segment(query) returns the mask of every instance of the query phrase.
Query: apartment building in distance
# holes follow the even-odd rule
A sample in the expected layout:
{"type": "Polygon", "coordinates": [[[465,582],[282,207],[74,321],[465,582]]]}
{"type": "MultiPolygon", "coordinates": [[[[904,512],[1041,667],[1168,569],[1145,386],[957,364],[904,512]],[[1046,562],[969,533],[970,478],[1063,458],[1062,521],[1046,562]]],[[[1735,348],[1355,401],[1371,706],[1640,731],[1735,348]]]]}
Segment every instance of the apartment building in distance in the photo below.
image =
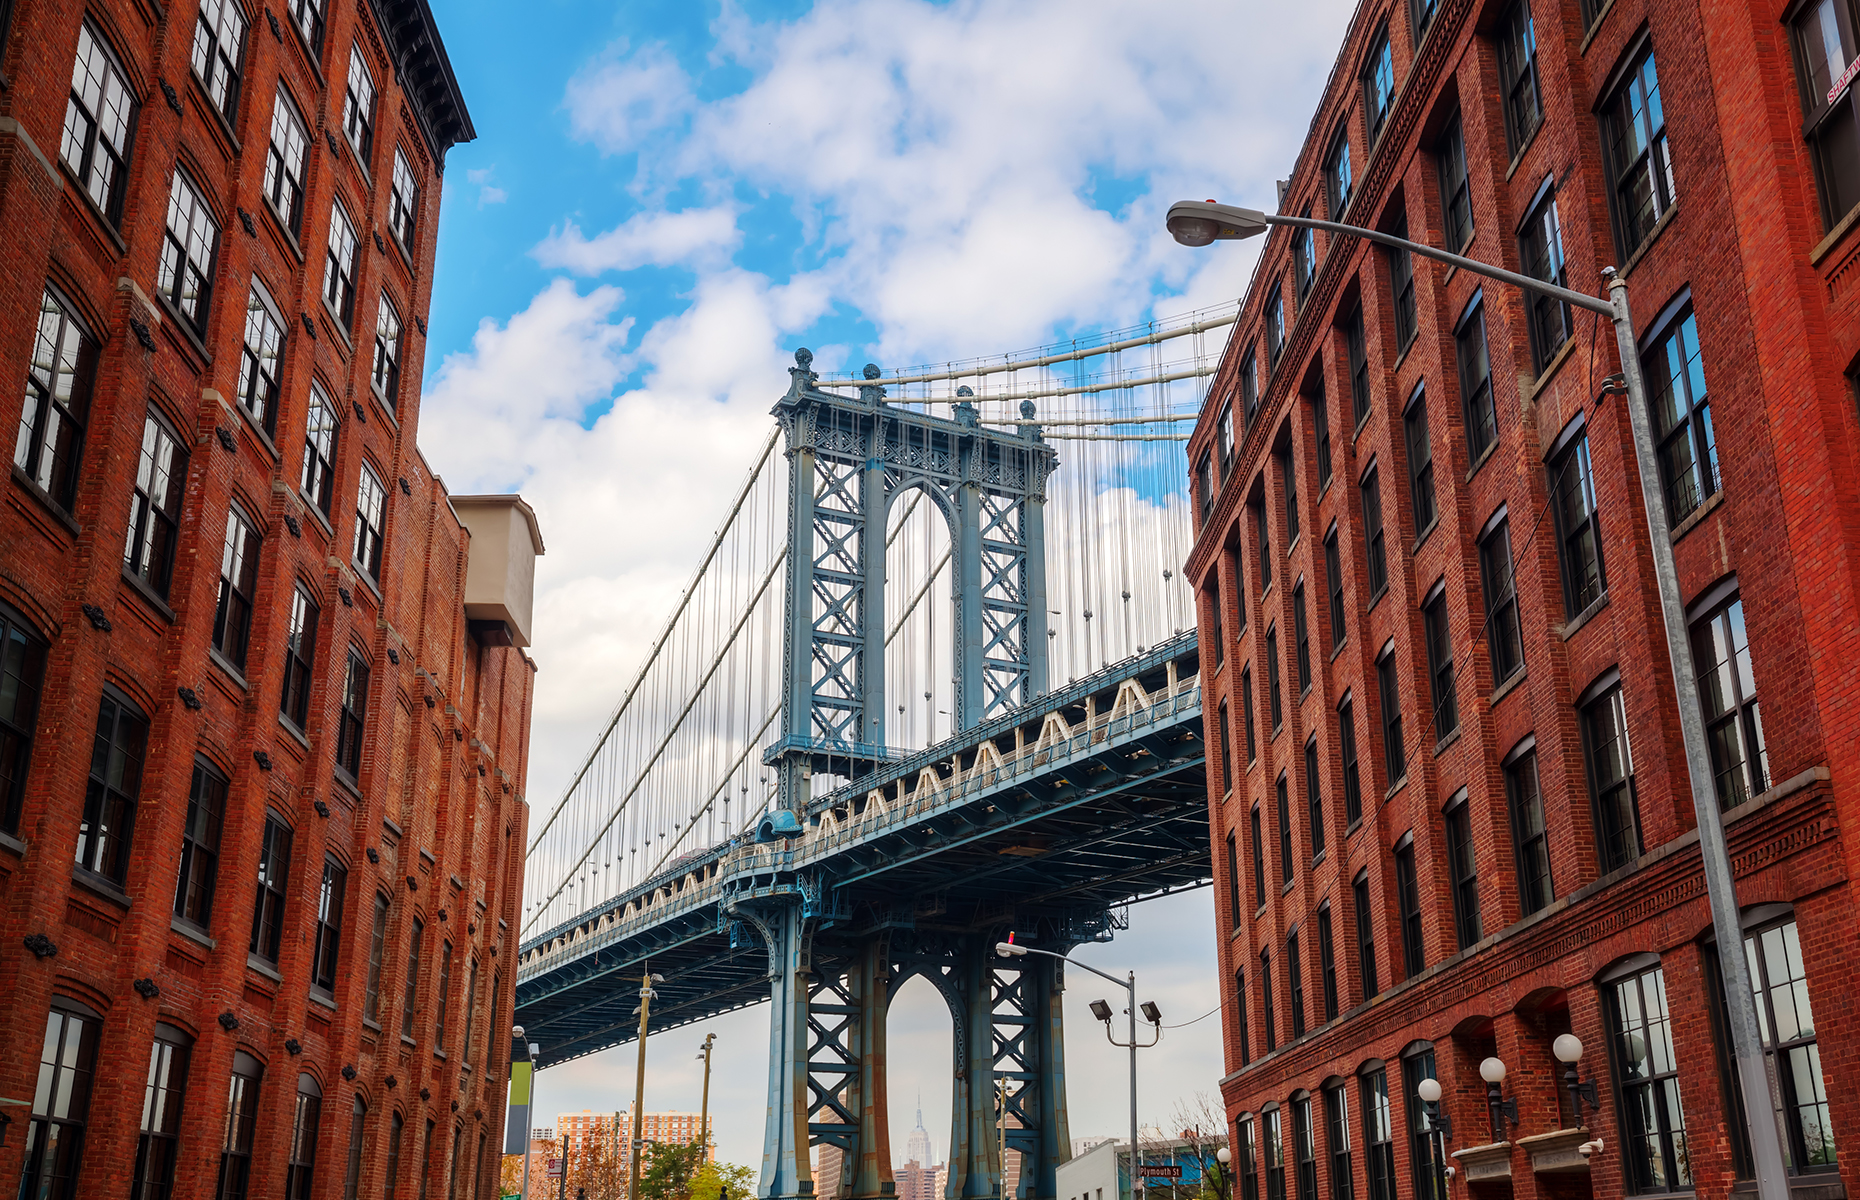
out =
{"type": "Polygon", "coordinates": [[[13,0],[0,23],[0,371],[9,377],[15,447],[0,520],[0,974],[10,1016],[0,1029],[0,1095],[15,1098],[0,1176],[30,1197],[493,1197],[497,1191],[523,845],[531,694],[529,570],[544,546],[533,514],[517,496],[451,496],[417,450],[421,375],[445,154],[474,132],[427,0],[13,0]]]}
{"type": "Polygon", "coordinates": [[[1407,1200],[1437,1193],[1421,1081],[1441,1083],[1453,1193],[1485,1197],[1731,1196],[1755,1190],[1747,1119],[1776,1122],[1794,1196],[1830,1200],[1860,1180],[1839,1149],[1860,1131],[1860,1095],[1839,1086],[1860,1047],[1849,985],[1860,925],[1848,867],[1860,850],[1859,574],[1860,149],[1853,0],[1362,0],[1281,196],[1279,212],[1364,225],[1600,296],[1607,266],[1626,278],[1654,417],[1657,458],[1744,930],[1773,1092],[1773,1111],[1745,1114],[1731,1074],[1715,945],[1638,473],[1612,327],[1586,312],[1359,239],[1280,227],[1270,233],[1188,452],[1199,532],[1187,574],[1199,588],[1228,1109],[1241,1199],[1407,1200]],[[1517,1115],[1491,1121],[1480,1064],[1494,1057],[1517,1115]]]}
{"type": "MultiPolygon", "coordinates": [[[[585,1155],[597,1141],[609,1157],[621,1163],[630,1163],[632,1112],[622,1111],[609,1113],[583,1109],[578,1113],[558,1113],[554,1135],[559,1147],[565,1138],[571,1155],[585,1155]]],[[[640,1121],[644,1139],[651,1143],[684,1145],[698,1140],[701,1131],[699,1113],[670,1110],[643,1113],[640,1121]]],[[[712,1144],[707,1147],[706,1161],[716,1161],[714,1130],[712,1144]]]]}

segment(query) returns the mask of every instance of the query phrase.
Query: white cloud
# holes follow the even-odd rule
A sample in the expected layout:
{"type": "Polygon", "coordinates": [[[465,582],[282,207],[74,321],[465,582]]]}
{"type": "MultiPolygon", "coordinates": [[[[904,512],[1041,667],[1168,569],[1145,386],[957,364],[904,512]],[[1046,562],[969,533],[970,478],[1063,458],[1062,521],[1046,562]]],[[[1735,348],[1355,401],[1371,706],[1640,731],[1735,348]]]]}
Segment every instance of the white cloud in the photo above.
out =
{"type": "Polygon", "coordinates": [[[734,207],[723,206],[671,212],[644,211],[617,227],[588,239],[573,221],[551,232],[531,253],[542,266],[567,269],[579,275],[590,276],[609,271],[625,271],[646,265],[665,266],[689,262],[712,266],[728,260],[728,253],[742,244],[734,207]]]}
{"type": "Polygon", "coordinates": [[[502,204],[509,198],[506,190],[490,182],[495,169],[494,167],[471,169],[466,172],[467,182],[479,187],[478,207],[482,208],[489,204],[502,204]]]}
{"type": "Polygon", "coordinates": [[[637,149],[645,139],[680,120],[695,104],[690,78],[662,44],[650,44],[630,52],[630,44],[622,39],[568,81],[565,100],[573,132],[608,152],[619,153],[637,149]]]}

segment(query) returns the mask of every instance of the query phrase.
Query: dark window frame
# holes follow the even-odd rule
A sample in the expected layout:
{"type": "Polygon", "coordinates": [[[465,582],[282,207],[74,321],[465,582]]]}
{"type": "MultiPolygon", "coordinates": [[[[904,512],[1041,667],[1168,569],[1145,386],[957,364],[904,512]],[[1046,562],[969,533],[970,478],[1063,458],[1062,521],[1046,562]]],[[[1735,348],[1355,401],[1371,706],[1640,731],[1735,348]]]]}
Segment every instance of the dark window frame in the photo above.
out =
{"type": "Polygon", "coordinates": [[[1555,898],[1554,878],[1548,848],[1549,840],[1534,740],[1511,752],[1503,764],[1509,820],[1511,826],[1521,916],[1529,916],[1549,905],[1555,898]]]}
{"type": "Polygon", "coordinates": [[[1373,459],[1359,481],[1359,492],[1364,518],[1364,539],[1372,606],[1389,587],[1385,540],[1385,530],[1379,484],[1379,464],[1373,459]]]}
{"type": "Polygon", "coordinates": [[[188,471],[189,456],[185,441],[157,407],[150,403],[146,410],[136,476],[132,489],[124,552],[123,570],[164,601],[168,599],[177,547],[188,471]]]}
{"type": "Polygon", "coordinates": [[[1405,978],[1413,979],[1426,969],[1425,941],[1414,842],[1412,836],[1407,834],[1395,847],[1392,854],[1396,877],[1401,948],[1405,978]]]}
{"type": "Polygon", "coordinates": [[[1359,1074],[1363,1115],[1368,1200],[1397,1200],[1395,1169],[1392,1107],[1388,1091],[1386,1067],[1377,1064],[1359,1074]]]}
{"type": "Polygon", "coordinates": [[[1325,535],[1324,546],[1326,581],[1329,591],[1331,646],[1333,653],[1347,641],[1347,615],[1344,600],[1338,525],[1333,521],[1325,535]]]}
{"type": "Polygon", "coordinates": [[[1366,867],[1352,878],[1352,898],[1356,928],[1359,973],[1362,990],[1361,1001],[1366,1003],[1380,992],[1375,950],[1373,900],[1366,867]]]}
{"type": "Polygon", "coordinates": [[[1360,77],[1364,101],[1364,122],[1369,145],[1374,148],[1384,130],[1394,105],[1395,83],[1392,61],[1392,46],[1386,24],[1371,41],[1372,48],[1365,58],[1360,77]]]}
{"type": "Polygon", "coordinates": [[[221,232],[220,223],[201,188],[195,185],[189,173],[177,162],[172,173],[156,279],[157,294],[198,334],[205,335],[210,313],[221,232]],[[177,230],[177,216],[182,224],[177,230]]]}
{"type": "MultiPolygon", "coordinates": [[[[1814,164],[1824,230],[1833,230],[1860,204],[1860,97],[1851,85],[1831,103],[1826,99],[1833,71],[1824,54],[1829,31],[1823,28],[1818,35],[1803,28],[1805,20],[1823,15],[1820,5],[1804,4],[1790,14],[1789,31],[1803,114],[1802,136],[1814,164]]],[[[1836,21],[1835,37],[1850,60],[1855,56],[1857,16],[1850,1],[1838,0],[1828,12],[1836,21]]]]}
{"type": "Polygon", "coordinates": [[[1516,159],[1543,121],[1543,109],[1538,76],[1534,24],[1528,0],[1515,0],[1498,19],[1497,41],[1502,100],[1509,156],[1516,159]]]}
{"type": "Polygon", "coordinates": [[[1284,708],[1282,696],[1280,657],[1275,623],[1270,623],[1266,632],[1265,643],[1268,672],[1269,694],[1269,713],[1271,721],[1271,737],[1276,738],[1284,724],[1284,708]]]}
{"type": "Polygon", "coordinates": [[[249,954],[273,966],[278,962],[283,930],[283,915],[287,900],[293,830],[282,816],[267,807],[262,835],[251,937],[248,947],[249,954]]]}
{"type": "Polygon", "coordinates": [[[38,1067],[38,1080],[25,1131],[26,1142],[19,1193],[22,1197],[43,1195],[58,1200],[76,1200],[88,1126],[88,1111],[97,1070],[97,1055],[103,1016],[82,1003],[59,994],[52,995],[38,1067]],[[45,1049],[51,1049],[54,1058],[45,1060],[45,1049]],[[71,1032],[73,1025],[78,1029],[74,1040],[71,1032]]]}
{"type": "Polygon", "coordinates": [[[1391,791],[1406,778],[1406,755],[1395,646],[1391,640],[1377,657],[1375,664],[1377,675],[1379,704],[1381,711],[1386,783],[1384,791],[1391,791]]]}
{"type": "Polygon", "coordinates": [[[115,688],[106,686],[100,698],[81,824],[76,849],[76,868],[121,887],[126,884],[139,806],[142,770],[146,762],[150,722],[139,706],[115,688]]]}
{"type": "Polygon", "coordinates": [[[40,695],[50,645],[34,624],[10,606],[0,601],[0,830],[12,835],[18,834],[23,814],[26,783],[31,769],[40,695]]]}
{"type": "Polygon", "coordinates": [[[191,41],[190,62],[196,78],[214,105],[229,123],[236,121],[241,88],[241,67],[245,39],[251,23],[237,0],[207,0],[201,6],[191,41]],[[210,22],[208,9],[213,7],[219,10],[210,22]],[[229,52],[227,42],[233,43],[229,52]]]}
{"type": "Polygon", "coordinates": [[[333,498],[335,465],[341,422],[333,403],[319,381],[312,379],[310,386],[306,420],[305,444],[299,488],[303,496],[326,518],[330,515],[333,498]]]}
{"type": "Polygon", "coordinates": [[[358,649],[350,646],[342,694],[335,765],[351,781],[359,780],[367,712],[368,691],[371,680],[371,668],[358,649]]]}
{"type": "Polygon", "coordinates": [[[1424,537],[1439,519],[1438,499],[1436,494],[1434,466],[1427,412],[1425,386],[1417,384],[1403,413],[1403,429],[1410,486],[1411,510],[1417,541],[1424,537]]]}
{"type": "Polygon", "coordinates": [[[139,123],[141,105],[123,62],[102,30],[87,17],[81,22],[73,67],[74,86],[79,64],[86,62],[86,42],[94,52],[86,74],[86,92],[95,83],[95,95],[82,95],[75,86],[68,88],[65,117],[60,140],[60,162],[109,226],[120,227],[131,159],[139,123]],[[121,113],[120,130],[104,131],[103,120],[106,109],[121,113]]]}
{"type": "Polygon", "coordinates": [[[43,288],[14,461],[16,467],[54,506],[68,515],[73,513],[101,345],[64,294],[49,283],[43,288]]]}
{"type": "Polygon", "coordinates": [[[167,1200],[172,1194],[179,1147],[180,1123],[185,1101],[193,1039],[182,1030],[167,1022],[157,1021],[151,1040],[149,1066],[146,1079],[135,1163],[131,1180],[131,1200],[167,1200]]]}
{"type": "Polygon", "coordinates": [[[224,816],[231,781],[211,762],[199,754],[195,756],[183,832],[173,916],[204,933],[210,933],[224,816]]]}
{"type": "Polygon", "coordinates": [[[1699,510],[1710,497],[1721,491],[1722,481],[1711,414],[1709,385],[1705,379],[1695,313],[1688,292],[1664,314],[1644,343],[1641,355],[1648,409],[1651,414],[1659,472],[1670,523],[1677,525],[1699,510]]]}
{"type": "Polygon", "coordinates": [[[1477,854],[1471,822],[1471,810],[1466,790],[1462,788],[1442,810],[1458,950],[1465,950],[1478,943],[1483,937],[1479,899],[1477,854]]]}
{"type": "Polygon", "coordinates": [[[1353,1167],[1349,1129],[1349,1117],[1347,1085],[1341,1082],[1323,1087],[1326,1110],[1326,1140],[1331,1188],[1329,1200],[1354,1200],[1353,1167]]]}
{"type": "Polygon", "coordinates": [[[1668,138],[1651,40],[1643,40],[1627,63],[1617,72],[1612,88],[1598,107],[1611,212],[1621,262],[1628,262],[1645,244],[1677,199],[1668,138]]]}
{"type": "Polygon", "coordinates": [[[1275,780],[1275,797],[1277,808],[1279,850],[1282,886],[1291,884],[1295,877],[1295,856],[1289,795],[1289,777],[1283,770],[1275,780]]]}
{"type": "Polygon", "coordinates": [[[1457,701],[1457,684],[1452,644],[1451,624],[1444,584],[1436,586],[1422,606],[1431,696],[1433,703],[1432,716],[1437,745],[1443,743],[1460,728],[1457,701]]]}
{"type": "Polygon", "coordinates": [[[1607,1041],[1624,1148],[1623,1181],[1631,1195],[1690,1191],[1692,1187],[1678,1065],[1675,1057],[1662,966],[1657,962],[1603,982],[1604,1004],[1608,1028],[1607,1041]],[[1635,1057],[1629,1048],[1630,1038],[1637,1040],[1642,1053],[1635,1057]],[[1643,1123],[1649,1114],[1654,1120],[1651,1128],[1643,1123]]]}
{"type": "Polygon", "coordinates": [[[1325,160],[1325,189],[1328,217],[1335,222],[1340,222],[1348,206],[1352,194],[1353,182],[1347,119],[1339,125],[1325,160]]]}
{"type": "Polygon", "coordinates": [[[1550,458],[1550,492],[1556,529],[1567,620],[1573,621],[1591,606],[1599,603],[1607,592],[1607,580],[1591,456],[1585,426],[1579,426],[1564,437],[1550,458]]]}
{"type": "Polygon", "coordinates": [[[320,618],[320,608],[311,592],[301,581],[294,585],[286,638],[284,676],[280,693],[280,713],[299,733],[308,729],[309,701],[314,674],[316,640],[320,618]]]}
{"type": "Polygon", "coordinates": [[[1310,404],[1313,433],[1317,458],[1316,467],[1320,498],[1328,487],[1333,473],[1332,452],[1327,395],[1321,386],[1316,394],[1308,398],[1310,404]]]}
{"type": "Polygon", "coordinates": [[[1435,161],[1441,189],[1443,222],[1447,250],[1462,254],[1475,236],[1476,226],[1470,195],[1470,180],[1465,150],[1463,124],[1460,113],[1456,111],[1435,143],[1435,161]]]}
{"type": "Polygon", "coordinates": [[[1495,685],[1504,683],[1524,667],[1519,601],[1516,593],[1515,570],[1509,537],[1508,512],[1501,508],[1478,541],[1482,590],[1485,603],[1485,635],[1495,685]]]}
{"type": "Polygon", "coordinates": [[[1315,863],[1326,851],[1325,822],[1318,767],[1318,751],[1315,733],[1306,742],[1304,754],[1306,793],[1311,854],[1311,860],[1315,863]]]}
{"type": "Polygon", "coordinates": [[[1454,329],[1456,356],[1470,461],[1477,465],[1498,442],[1498,434],[1482,291],[1475,294],[1454,329]]]}
{"type": "Polygon", "coordinates": [[[287,1158],[285,1200],[311,1200],[315,1169],[316,1147],[320,1124],[321,1090],[313,1076],[304,1071],[299,1076],[294,1102],[287,1158]]]}
{"type": "Polygon", "coordinates": [[[1320,964],[1324,1018],[1327,1023],[1336,1019],[1340,1010],[1340,989],[1335,960],[1334,920],[1330,903],[1327,898],[1318,908],[1316,918],[1320,955],[1320,964]]]}
{"type": "Polygon", "coordinates": [[[267,146],[262,185],[263,194],[269,206],[294,239],[302,236],[310,137],[302,112],[281,82],[276,90],[267,146]]]}
{"type": "MultiPolygon", "coordinates": [[[[1418,319],[1414,264],[1412,252],[1402,247],[1386,247],[1385,252],[1390,273],[1391,307],[1395,329],[1398,355],[1405,354],[1418,334],[1418,319]]],[[[1408,236],[1408,225],[1405,214],[1389,232],[1392,236],[1405,240],[1408,236]]]]}
{"type": "Polygon", "coordinates": [[[241,347],[237,403],[268,437],[276,436],[277,407],[281,392],[281,364],[287,341],[286,323],[275,302],[255,274],[250,281],[246,319],[241,347]]]}
{"type": "Polygon", "coordinates": [[[1605,875],[1634,861],[1644,852],[1623,691],[1617,672],[1611,672],[1578,701],[1583,754],[1592,807],[1599,873],[1605,875]],[[1603,773],[1603,750],[1618,743],[1624,770],[1620,775],[1603,773]],[[1609,729],[1600,728],[1605,719],[1609,729]]]}
{"type": "Polygon", "coordinates": [[[346,866],[332,854],[326,853],[319,887],[314,927],[311,984],[312,990],[332,995],[337,985],[339,962],[343,936],[343,921],[348,871],[346,866]]]}
{"type": "Polygon", "coordinates": [[[254,1136],[259,1095],[265,1068],[255,1057],[243,1050],[235,1050],[229,1080],[219,1173],[214,1195],[219,1200],[246,1200],[250,1179],[254,1136]]]}
{"type": "Polygon", "coordinates": [[[1302,1037],[1306,1030],[1306,1016],[1299,934],[1301,930],[1293,929],[1286,937],[1285,965],[1289,994],[1291,1033],[1293,1040],[1302,1037]]]}
{"type": "Polygon", "coordinates": [[[1689,642],[1703,710],[1719,808],[1729,809],[1764,792],[1771,784],[1767,752],[1740,591],[1734,590],[1714,596],[1690,618],[1689,642]]]}
{"type": "Polygon", "coordinates": [[[1366,344],[1365,317],[1360,302],[1343,323],[1347,358],[1350,374],[1354,428],[1359,431],[1370,415],[1372,397],[1369,383],[1366,344]]]}
{"type": "Polygon", "coordinates": [[[229,504],[222,550],[216,607],[211,642],[213,650],[242,675],[246,668],[263,538],[256,524],[237,503],[229,504]]]}
{"type": "Polygon", "coordinates": [[[1353,694],[1347,691],[1337,706],[1340,758],[1344,787],[1347,826],[1353,829],[1360,823],[1363,813],[1360,773],[1353,709],[1353,694]]]}
{"type": "MultiPolygon", "coordinates": [[[[1555,177],[1547,175],[1518,230],[1518,248],[1521,273],[1560,287],[1568,287],[1567,263],[1561,237],[1562,227],[1558,209],[1555,177]]],[[[1534,371],[1540,374],[1573,335],[1573,312],[1567,301],[1532,291],[1525,296],[1527,321],[1534,371]]]]}

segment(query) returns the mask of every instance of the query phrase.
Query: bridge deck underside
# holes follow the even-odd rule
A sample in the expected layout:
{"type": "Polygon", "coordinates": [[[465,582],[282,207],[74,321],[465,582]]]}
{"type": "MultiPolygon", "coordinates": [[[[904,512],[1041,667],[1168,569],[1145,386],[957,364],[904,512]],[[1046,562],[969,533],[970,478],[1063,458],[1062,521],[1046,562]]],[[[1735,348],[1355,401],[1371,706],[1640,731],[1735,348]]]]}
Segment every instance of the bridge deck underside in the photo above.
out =
{"type": "Polygon", "coordinates": [[[519,978],[517,1019],[549,1065],[633,1040],[637,1026],[635,980],[646,967],[665,976],[650,1016],[654,1033],[767,999],[769,961],[762,941],[747,925],[720,918],[719,905],[756,896],[791,895],[819,920],[818,948],[881,929],[961,932],[1013,928],[1025,939],[1076,942],[1103,935],[1108,910],[1132,900],[1205,884],[1211,873],[1199,705],[1090,746],[1044,770],[1019,774],[960,803],[846,839],[846,844],[806,865],[818,881],[808,887],[776,857],[743,879],[712,881],[709,899],[619,937],[589,940],[589,950],[519,978]]]}

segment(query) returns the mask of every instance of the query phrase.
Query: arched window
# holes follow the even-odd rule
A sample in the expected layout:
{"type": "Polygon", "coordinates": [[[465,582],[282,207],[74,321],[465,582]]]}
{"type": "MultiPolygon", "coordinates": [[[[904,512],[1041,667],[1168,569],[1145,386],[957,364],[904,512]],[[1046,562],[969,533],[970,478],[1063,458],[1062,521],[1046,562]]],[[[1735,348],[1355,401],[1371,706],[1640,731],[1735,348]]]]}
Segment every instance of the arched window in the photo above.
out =
{"type": "Polygon", "coordinates": [[[192,1041],[184,1031],[165,1023],[156,1024],[142,1109],[142,1120],[131,1194],[132,1200],[169,1200],[174,1180],[180,1122],[192,1041]]]}
{"type": "Polygon", "coordinates": [[[309,1200],[312,1192],[315,1154],[320,1118],[321,1091],[314,1078],[309,1073],[300,1073],[293,1117],[286,1181],[286,1200],[309,1200]]]}
{"type": "Polygon", "coordinates": [[[63,997],[54,997],[49,1011],[34,1100],[26,1140],[27,1147],[20,1194],[50,1200],[72,1200],[81,1166],[91,1087],[94,1074],[102,1016],[82,1003],[63,997]]]}
{"type": "Polygon", "coordinates": [[[0,604],[0,830],[12,835],[18,832],[37,714],[37,701],[44,674],[46,643],[31,623],[13,608],[0,604]]]}
{"type": "Polygon", "coordinates": [[[241,1049],[234,1053],[233,1069],[230,1078],[219,1181],[216,1191],[219,1200],[246,1200],[250,1175],[253,1135],[259,1090],[264,1069],[255,1057],[241,1049]]]}

